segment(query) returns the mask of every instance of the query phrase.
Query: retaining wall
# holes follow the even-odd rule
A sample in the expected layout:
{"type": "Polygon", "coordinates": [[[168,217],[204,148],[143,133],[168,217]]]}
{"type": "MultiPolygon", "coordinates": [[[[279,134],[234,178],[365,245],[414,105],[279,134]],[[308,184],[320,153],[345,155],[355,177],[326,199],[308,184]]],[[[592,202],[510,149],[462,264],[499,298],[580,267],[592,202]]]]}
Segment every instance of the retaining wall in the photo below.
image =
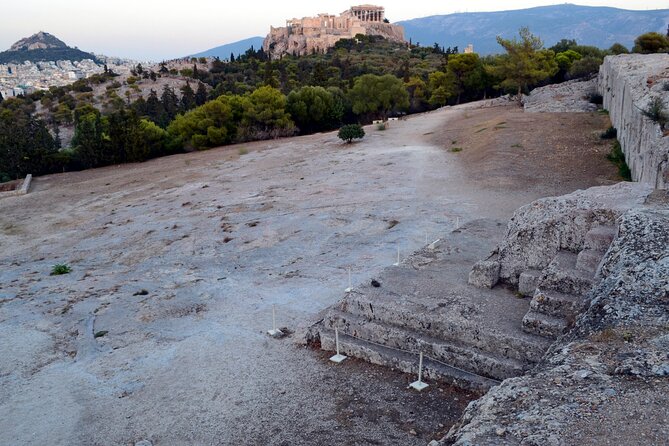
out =
{"type": "Polygon", "coordinates": [[[617,130],[620,143],[634,180],[652,185],[657,188],[666,189],[669,185],[669,136],[665,136],[659,124],[644,116],[641,110],[646,109],[653,97],[660,97],[669,111],[669,91],[664,90],[665,83],[669,83],[669,54],[653,54],[649,55],[629,54],[630,55],[607,56],[600,68],[598,79],[598,88],[603,97],[603,107],[609,111],[612,124],[617,130]]]}

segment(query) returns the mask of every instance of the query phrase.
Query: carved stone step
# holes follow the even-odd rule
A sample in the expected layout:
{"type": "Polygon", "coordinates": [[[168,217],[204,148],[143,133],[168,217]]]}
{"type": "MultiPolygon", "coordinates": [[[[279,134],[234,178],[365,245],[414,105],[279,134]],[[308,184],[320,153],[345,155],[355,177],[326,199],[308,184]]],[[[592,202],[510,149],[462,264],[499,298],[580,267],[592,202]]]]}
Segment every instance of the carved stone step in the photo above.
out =
{"type": "Polygon", "coordinates": [[[544,271],[539,287],[545,290],[553,290],[565,294],[584,295],[588,293],[594,282],[594,273],[587,271],[581,270],[576,267],[577,263],[577,254],[566,251],[560,251],[544,271]]]}
{"type": "Polygon", "coordinates": [[[562,318],[551,316],[531,310],[530,310],[523,319],[522,323],[524,331],[548,338],[554,339],[565,332],[567,325],[566,321],[562,318]]]}
{"type": "MultiPolygon", "coordinates": [[[[397,369],[403,372],[413,374],[417,373],[418,365],[418,354],[411,354],[376,345],[359,339],[354,338],[340,332],[339,336],[340,346],[340,352],[348,356],[360,358],[372,363],[397,369]]],[[[486,391],[500,382],[498,381],[436,362],[425,356],[423,373],[424,379],[435,379],[447,382],[462,388],[480,391],[486,391]]],[[[334,333],[329,330],[321,330],[320,335],[322,349],[328,351],[335,351],[335,344],[334,333]]]]}
{"type": "Polygon", "coordinates": [[[598,226],[593,228],[585,234],[584,243],[584,248],[599,251],[607,251],[616,233],[617,229],[615,226],[598,226]]]}
{"type": "MultiPolygon", "coordinates": [[[[483,351],[473,346],[454,341],[447,341],[427,336],[422,333],[381,324],[354,315],[330,311],[324,322],[327,329],[333,330],[336,326],[341,333],[392,348],[413,352],[421,351],[433,358],[475,374],[501,380],[523,374],[536,361],[521,360],[505,355],[511,352],[512,348],[493,353],[483,351]]],[[[543,353],[547,345],[541,338],[536,338],[537,349],[543,353]]]]}
{"type": "MultiPolygon", "coordinates": [[[[523,361],[536,362],[542,357],[548,346],[539,338],[527,334],[520,329],[519,323],[528,308],[527,302],[509,295],[499,296],[507,307],[519,312],[519,317],[505,321],[498,313],[485,313],[496,321],[492,322],[484,321],[475,324],[472,320],[448,319],[449,310],[444,313],[423,309],[410,311],[403,305],[397,305],[395,301],[359,294],[346,298],[328,314],[344,313],[352,320],[360,321],[359,326],[372,322],[384,326],[406,331],[420,333],[424,337],[439,339],[445,342],[453,342],[473,347],[488,353],[505,352],[505,356],[523,361]]],[[[453,312],[460,311],[459,307],[453,309],[453,312]]]]}
{"type": "Polygon", "coordinates": [[[585,309],[586,304],[585,299],[579,296],[561,293],[554,291],[546,291],[537,289],[530,303],[530,308],[538,313],[542,313],[550,316],[566,318],[573,318],[585,309]]]}
{"type": "Polygon", "coordinates": [[[605,251],[595,250],[587,248],[581,251],[578,255],[576,265],[576,269],[589,272],[595,274],[605,254],[605,251]]]}

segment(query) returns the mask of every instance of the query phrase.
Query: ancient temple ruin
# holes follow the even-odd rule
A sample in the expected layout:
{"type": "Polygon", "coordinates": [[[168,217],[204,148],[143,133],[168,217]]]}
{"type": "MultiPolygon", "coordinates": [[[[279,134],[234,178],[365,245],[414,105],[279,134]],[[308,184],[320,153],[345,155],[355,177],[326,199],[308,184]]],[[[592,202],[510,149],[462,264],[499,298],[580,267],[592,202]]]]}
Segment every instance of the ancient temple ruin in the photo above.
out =
{"type": "Polygon", "coordinates": [[[263,50],[273,58],[277,58],[285,54],[298,55],[304,55],[316,52],[325,52],[341,39],[354,38],[357,34],[368,35],[378,35],[397,42],[404,42],[404,29],[400,26],[391,24],[386,22],[385,7],[370,5],[353,6],[339,15],[323,13],[314,17],[294,18],[286,21],[286,26],[277,28],[271,27],[270,32],[263,42],[263,50]]]}

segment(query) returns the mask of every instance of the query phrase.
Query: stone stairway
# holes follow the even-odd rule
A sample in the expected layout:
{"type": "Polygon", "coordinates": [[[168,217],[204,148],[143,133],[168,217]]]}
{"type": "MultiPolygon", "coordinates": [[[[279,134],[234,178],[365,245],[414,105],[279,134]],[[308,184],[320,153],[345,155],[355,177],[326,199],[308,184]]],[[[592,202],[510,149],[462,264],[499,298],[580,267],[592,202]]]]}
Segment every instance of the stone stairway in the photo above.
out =
{"type": "Polygon", "coordinates": [[[553,339],[561,335],[572,325],[576,318],[587,306],[586,295],[592,288],[599,265],[615,235],[615,226],[596,226],[586,233],[583,248],[580,252],[560,251],[542,272],[530,271],[522,273],[519,282],[519,292],[526,294],[532,289],[532,285],[537,284],[533,292],[529,310],[522,320],[523,331],[553,339]]]}
{"type": "Polygon", "coordinates": [[[503,236],[504,227],[490,220],[478,220],[450,234],[432,249],[425,248],[404,261],[399,266],[386,268],[376,279],[381,287],[365,284],[357,287],[328,312],[318,328],[322,349],[334,351],[334,327],[338,329],[340,336],[340,350],[345,354],[412,373],[416,373],[419,351],[425,354],[425,371],[428,376],[451,382],[462,387],[484,390],[504,379],[522,374],[540,360],[551,341],[545,337],[523,331],[522,319],[529,309],[529,300],[518,298],[512,290],[500,286],[492,289],[481,289],[467,283],[470,266],[488,253],[492,245],[503,236]]]}

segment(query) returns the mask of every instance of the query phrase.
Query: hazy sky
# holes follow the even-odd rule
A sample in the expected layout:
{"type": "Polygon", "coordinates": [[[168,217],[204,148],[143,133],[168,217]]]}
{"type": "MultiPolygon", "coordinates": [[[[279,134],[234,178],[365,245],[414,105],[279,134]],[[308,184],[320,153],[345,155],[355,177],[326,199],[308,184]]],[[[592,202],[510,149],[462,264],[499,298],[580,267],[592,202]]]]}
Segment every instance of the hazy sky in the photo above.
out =
{"type": "MultiPolygon", "coordinates": [[[[266,35],[270,25],[284,26],[287,18],[310,16],[322,12],[339,13],[352,5],[369,3],[385,6],[387,18],[394,21],[439,14],[515,9],[559,3],[554,0],[508,0],[504,2],[485,0],[471,0],[459,2],[443,2],[431,0],[417,0],[305,1],[272,1],[260,0],[228,2],[220,0],[113,0],[109,1],[91,0],[21,0],[12,9],[4,8],[9,15],[5,17],[0,28],[0,50],[5,50],[15,41],[41,30],[53,34],[68,44],[89,52],[145,60],[160,60],[191,54],[216,46],[250,37],[266,35]]],[[[616,7],[627,9],[660,9],[669,7],[667,0],[592,0],[577,2],[583,5],[616,7]]]]}

